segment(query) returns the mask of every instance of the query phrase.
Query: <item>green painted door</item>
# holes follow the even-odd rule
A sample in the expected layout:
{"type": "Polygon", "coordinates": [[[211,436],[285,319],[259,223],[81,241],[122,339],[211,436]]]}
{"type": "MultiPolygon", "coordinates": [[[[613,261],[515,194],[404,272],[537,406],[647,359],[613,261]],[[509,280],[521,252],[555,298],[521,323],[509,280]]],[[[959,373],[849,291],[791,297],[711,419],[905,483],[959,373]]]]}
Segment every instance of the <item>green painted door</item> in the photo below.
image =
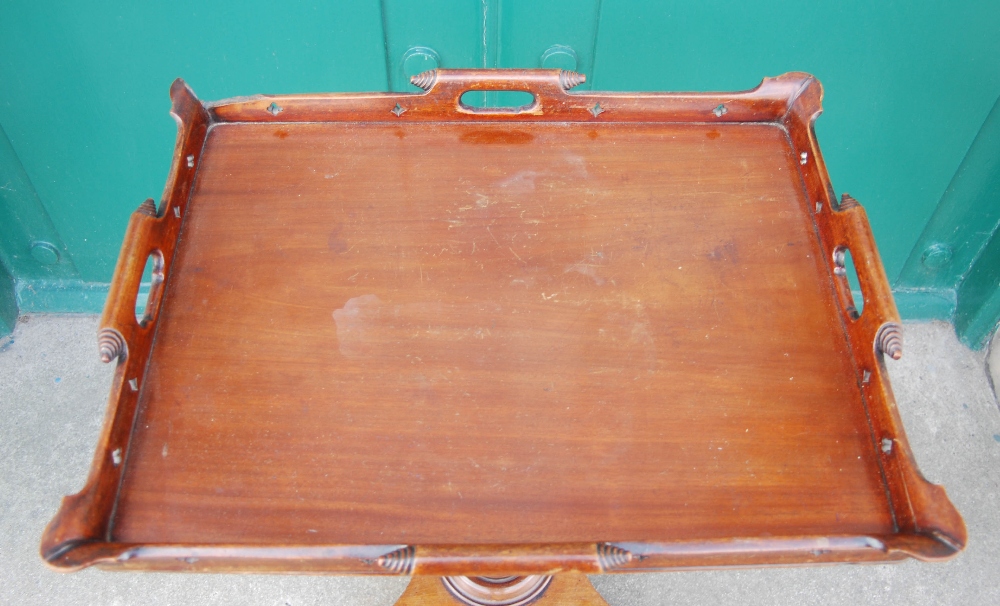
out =
{"type": "MultiPolygon", "coordinates": [[[[158,197],[169,169],[175,131],[166,91],[173,78],[183,76],[203,100],[250,94],[331,91],[414,90],[407,77],[431,67],[560,67],[585,72],[592,90],[733,90],[754,87],[763,76],[803,70],[819,77],[826,88],[825,113],[816,125],[834,185],[864,203],[904,317],[953,318],[965,341],[978,346],[1000,318],[1000,244],[996,235],[1000,212],[1000,4],[992,1],[884,3],[858,2],[721,1],[706,3],[623,0],[380,0],[344,2],[175,2],[40,3],[17,0],[4,3],[0,22],[0,330],[9,329],[15,312],[100,310],[129,214],[145,197],[158,197]]],[[[504,103],[504,98],[484,96],[482,103],[504,103]]]]}

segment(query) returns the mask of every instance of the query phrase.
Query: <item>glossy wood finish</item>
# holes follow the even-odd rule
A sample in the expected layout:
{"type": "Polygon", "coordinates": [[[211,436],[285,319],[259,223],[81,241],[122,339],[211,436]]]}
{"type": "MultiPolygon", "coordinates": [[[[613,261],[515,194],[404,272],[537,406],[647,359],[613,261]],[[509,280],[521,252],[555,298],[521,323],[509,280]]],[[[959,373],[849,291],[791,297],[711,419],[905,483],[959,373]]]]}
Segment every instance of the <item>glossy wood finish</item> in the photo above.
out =
{"type": "Polygon", "coordinates": [[[897,312],[861,205],[836,204],[812,130],[822,94],[818,81],[800,73],[767,80],[752,92],[725,94],[567,94],[560,71],[467,71],[424,74],[425,95],[359,94],[246,98],[201,106],[181,83],[174,86],[175,112],[183,122],[167,196],[158,218],[139,211],[132,219],[103,323],[105,353],[123,344],[104,435],[86,489],[67,500],[43,538],[42,557],[67,570],[93,564],[118,568],[461,575],[537,574],[948,557],[965,545],[965,527],[941,488],[925,482],[912,460],[885,373],[883,353],[900,354],[897,312]],[[163,257],[166,278],[143,325],[135,324],[134,299],[142,267],[153,250],[163,257]],[[527,90],[536,102],[516,110],[477,110],[459,104],[464,90],[527,90]],[[866,306],[856,318],[837,260],[849,247],[857,266],[866,306]]]}
{"type": "MultiPolygon", "coordinates": [[[[588,579],[581,573],[567,573],[554,576],[541,598],[536,603],[546,606],[607,606],[607,602],[597,593],[588,579]]],[[[433,577],[417,576],[412,579],[406,590],[396,603],[396,606],[462,606],[466,604],[450,594],[440,579],[433,577]]]]}
{"type": "Polygon", "coordinates": [[[158,255],[166,266],[170,267],[195,174],[193,163],[202,150],[211,120],[206,110],[182,81],[178,80],[171,86],[172,116],[179,122],[178,138],[159,216],[149,214],[148,204],[143,203],[131,217],[102,318],[98,341],[101,358],[105,361],[117,360],[108,409],[89,477],[83,490],[64,499],[59,512],[47,529],[44,537],[43,555],[47,560],[82,544],[107,539],[122,474],[124,461],[133,428],[133,422],[154,333],[158,325],[156,321],[164,285],[160,283],[151,290],[147,306],[150,318],[137,324],[134,311],[143,271],[150,254],[158,255]]]}

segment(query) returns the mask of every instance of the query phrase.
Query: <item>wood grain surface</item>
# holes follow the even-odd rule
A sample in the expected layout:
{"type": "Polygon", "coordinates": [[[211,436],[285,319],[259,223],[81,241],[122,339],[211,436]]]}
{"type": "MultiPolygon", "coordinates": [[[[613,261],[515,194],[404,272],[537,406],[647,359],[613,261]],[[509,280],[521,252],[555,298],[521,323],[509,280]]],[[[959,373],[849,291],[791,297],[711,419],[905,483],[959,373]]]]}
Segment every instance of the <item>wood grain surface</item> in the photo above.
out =
{"type": "MultiPolygon", "coordinates": [[[[547,606],[607,606],[607,602],[600,596],[586,577],[579,573],[567,573],[555,576],[542,597],[537,603],[547,606]]],[[[439,578],[432,577],[417,577],[412,579],[403,594],[394,606],[462,606],[462,602],[450,595],[439,578]]]]}
{"type": "MultiPolygon", "coordinates": [[[[861,206],[838,210],[811,130],[822,90],[808,75],[788,75],[738,95],[569,95],[559,86],[558,72],[438,72],[425,95],[362,95],[256,98],[214,105],[174,251],[164,246],[168,279],[157,311],[148,320],[156,335],[138,345],[117,314],[107,324],[125,335],[130,359],[147,356],[132,417],[112,397],[111,423],[135,422],[109,502],[60,514],[43,541],[43,555],[54,565],[69,568],[90,564],[154,568],[306,570],[411,574],[589,572],[686,566],[947,557],[965,545],[965,527],[940,488],[924,482],[911,459],[881,361],[898,318],[861,206]],[[466,89],[532,90],[537,102],[517,111],[472,110],[457,103],[466,89]],[[847,247],[858,264],[866,307],[852,316],[836,252],[847,247]],[[96,521],[64,529],[84,511],[96,521]]],[[[127,241],[120,280],[136,283],[147,249],[127,241]]]]}

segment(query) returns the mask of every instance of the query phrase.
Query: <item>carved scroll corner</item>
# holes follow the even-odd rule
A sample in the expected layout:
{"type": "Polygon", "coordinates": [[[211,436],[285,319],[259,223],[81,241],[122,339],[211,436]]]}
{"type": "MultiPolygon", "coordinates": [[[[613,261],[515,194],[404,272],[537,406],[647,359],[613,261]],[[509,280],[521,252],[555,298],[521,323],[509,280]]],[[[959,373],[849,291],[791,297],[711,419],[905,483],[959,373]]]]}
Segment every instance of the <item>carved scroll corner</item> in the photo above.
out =
{"type": "Polygon", "coordinates": [[[199,117],[207,122],[211,120],[208,111],[187,83],[182,78],[178,78],[172,84],[169,93],[172,104],[171,113],[182,127],[181,132],[188,130],[199,117]]]}
{"type": "Polygon", "coordinates": [[[899,360],[902,356],[902,350],[903,342],[901,326],[897,323],[893,322],[887,322],[880,327],[875,338],[875,346],[877,351],[895,360],[899,360]]]}
{"type": "Polygon", "coordinates": [[[644,559],[643,556],[638,556],[630,551],[610,543],[598,543],[596,547],[599,565],[602,571],[608,571],[623,567],[632,561],[644,559]]]}
{"type": "Polygon", "coordinates": [[[143,202],[142,202],[135,212],[145,215],[153,217],[157,217],[158,213],[156,204],[152,198],[148,198],[143,202]]]}
{"type": "Polygon", "coordinates": [[[432,69],[420,73],[410,78],[410,82],[414,85],[426,91],[430,90],[436,81],[437,77],[437,69],[432,69]]]}
{"type": "Polygon", "coordinates": [[[200,103],[196,95],[189,85],[181,78],[176,78],[171,85],[169,93],[171,99],[176,104],[193,101],[200,103]]]}
{"type": "Polygon", "coordinates": [[[565,91],[567,91],[577,86],[586,82],[586,75],[575,72],[566,70],[560,70],[559,75],[559,80],[561,88],[565,91]]]}
{"type": "Polygon", "coordinates": [[[101,329],[98,334],[98,348],[100,357],[103,363],[108,363],[117,358],[124,360],[127,356],[127,344],[122,334],[117,329],[105,327],[101,329]]]}
{"type": "Polygon", "coordinates": [[[403,575],[411,575],[413,571],[415,556],[415,546],[409,545],[380,556],[375,561],[379,566],[393,573],[403,575]]]}
{"type": "Polygon", "coordinates": [[[781,120],[787,127],[798,128],[804,127],[810,128],[818,116],[822,113],[823,87],[819,80],[807,72],[789,72],[773,78],[765,78],[754,92],[765,95],[772,94],[778,97],[784,97],[787,110],[781,120]]]}

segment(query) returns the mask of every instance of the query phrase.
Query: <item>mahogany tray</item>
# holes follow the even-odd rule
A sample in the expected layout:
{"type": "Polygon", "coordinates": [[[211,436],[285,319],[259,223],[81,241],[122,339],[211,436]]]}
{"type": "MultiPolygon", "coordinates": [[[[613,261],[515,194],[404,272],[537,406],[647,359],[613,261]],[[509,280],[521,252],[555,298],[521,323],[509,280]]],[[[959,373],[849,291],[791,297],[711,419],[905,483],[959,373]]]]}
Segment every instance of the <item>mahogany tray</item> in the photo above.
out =
{"type": "Polygon", "coordinates": [[[927,483],[913,462],[882,360],[902,353],[898,314],[863,209],[850,196],[837,203],[811,126],[821,111],[822,86],[809,74],[789,73],[742,93],[568,93],[584,77],[556,70],[437,70],[413,78],[427,92],[258,96],[202,104],[180,79],[170,89],[180,133],[163,201],[143,203],[130,220],[98,335],[101,357],[118,361],[106,420],[87,485],[66,500],[43,536],[41,555],[53,567],[419,575],[453,576],[447,590],[458,596],[464,583],[505,587],[558,573],[634,572],[690,567],[949,558],[964,547],[967,530],[941,487],[927,483]],[[534,101],[518,108],[475,108],[461,102],[465,91],[527,91],[534,101]],[[142,271],[151,255],[154,279],[144,317],[134,314],[142,271]],[[845,250],[854,258],[864,302],[856,307],[845,274],[845,250]]]}

